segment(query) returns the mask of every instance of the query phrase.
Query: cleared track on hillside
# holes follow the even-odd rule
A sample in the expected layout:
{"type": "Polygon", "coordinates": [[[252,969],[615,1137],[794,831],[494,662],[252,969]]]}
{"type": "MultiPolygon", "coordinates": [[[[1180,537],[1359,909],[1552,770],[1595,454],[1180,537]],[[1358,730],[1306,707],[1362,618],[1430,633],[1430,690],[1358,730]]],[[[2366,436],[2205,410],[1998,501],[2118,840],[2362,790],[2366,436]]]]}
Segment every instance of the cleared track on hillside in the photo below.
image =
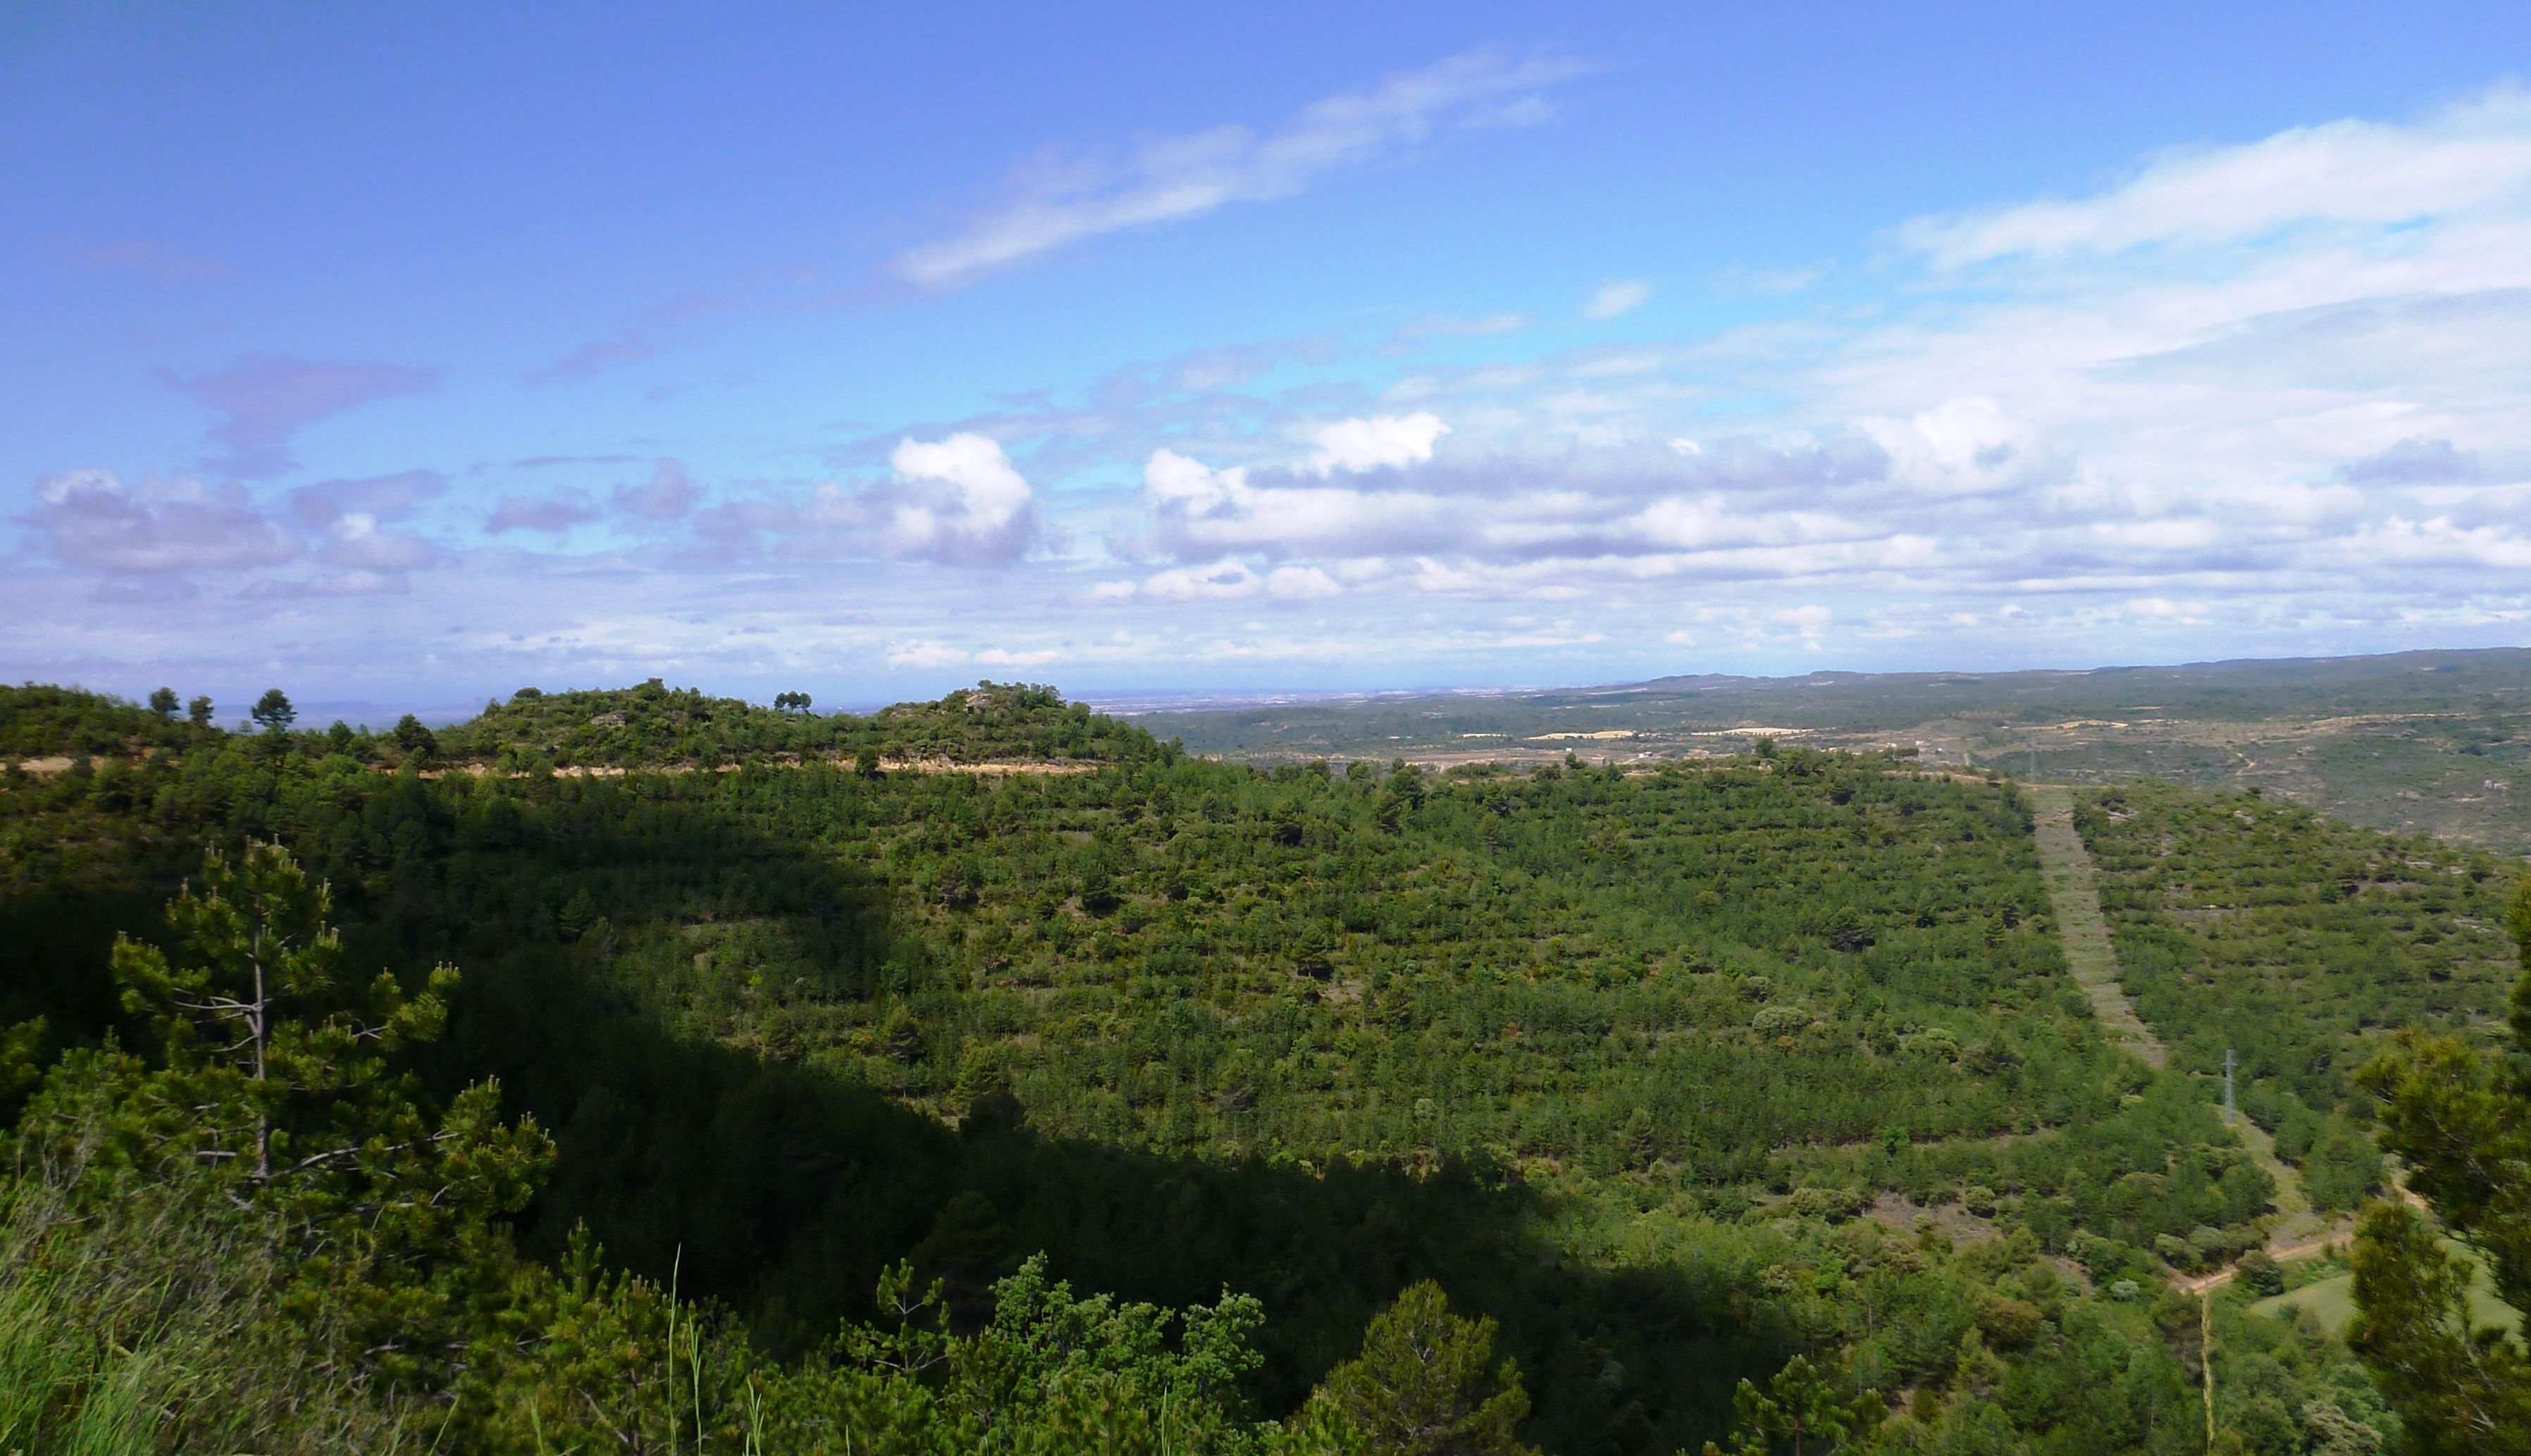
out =
{"type": "Polygon", "coordinates": [[[2106,1037],[2159,1070],[2167,1060],[2166,1047],[2144,1023],[2120,983],[2115,954],[2099,899],[2096,868],[2072,822],[2072,789],[2062,785],[2031,785],[2026,788],[2034,809],[2035,838],[2043,873],[2072,974],[2092,1003],[2106,1037]]]}
{"type": "MultiPolygon", "coordinates": [[[[2113,945],[2100,905],[2096,868],[2072,821],[2072,788],[2062,785],[2029,785],[2038,853],[2071,971],[2091,1001],[2107,1037],[2158,1070],[2166,1064],[2166,1047],[2139,1016],[2121,984],[2113,945]]],[[[2277,1215],[2271,1229],[2270,1252],[2280,1260],[2309,1254],[2345,1235],[2312,1210],[2296,1171],[2275,1155],[2273,1138],[2246,1117],[2234,1116],[2227,1121],[2253,1158],[2274,1182],[2277,1215]]],[[[2180,1281],[2179,1287],[2192,1291],[2229,1280],[2232,1270],[2227,1267],[2199,1279],[2180,1281]]]]}

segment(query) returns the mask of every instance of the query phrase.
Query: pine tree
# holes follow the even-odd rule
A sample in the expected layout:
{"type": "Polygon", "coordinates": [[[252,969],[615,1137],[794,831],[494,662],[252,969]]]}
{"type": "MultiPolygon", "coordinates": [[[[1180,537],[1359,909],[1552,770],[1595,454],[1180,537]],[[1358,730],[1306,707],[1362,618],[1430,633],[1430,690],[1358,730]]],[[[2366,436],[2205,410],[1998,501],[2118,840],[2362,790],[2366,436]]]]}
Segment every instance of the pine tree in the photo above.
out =
{"type": "Polygon", "coordinates": [[[1491,1361],[1496,1322],[1490,1317],[1472,1319],[1453,1315],[1441,1287],[1428,1279],[1407,1289],[1366,1327],[1362,1355],[1328,1372],[1322,1393],[1368,1437],[1373,1450],[1397,1456],[1528,1456],[1534,1450],[1520,1442],[1515,1431],[1531,1407],[1514,1361],[1491,1361]]]}
{"type": "Polygon", "coordinates": [[[268,732],[284,732],[295,722],[296,710],[286,694],[277,687],[266,691],[250,710],[250,715],[256,724],[268,732]]]}

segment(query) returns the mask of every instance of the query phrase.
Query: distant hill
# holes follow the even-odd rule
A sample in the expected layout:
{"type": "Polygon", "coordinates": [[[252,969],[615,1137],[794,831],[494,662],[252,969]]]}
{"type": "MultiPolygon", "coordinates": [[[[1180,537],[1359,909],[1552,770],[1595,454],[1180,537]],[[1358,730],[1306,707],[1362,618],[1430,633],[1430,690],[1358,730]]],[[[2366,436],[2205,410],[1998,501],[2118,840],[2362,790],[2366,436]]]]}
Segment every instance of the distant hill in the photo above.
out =
{"type": "Polygon", "coordinates": [[[1255,760],[1407,758],[1428,763],[1551,760],[1572,753],[1590,761],[1646,761],[1742,751],[1762,735],[1834,748],[1913,750],[1924,763],[2091,784],[2152,778],[2210,788],[2255,788],[2371,827],[2430,834],[2520,854],[2531,847],[2531,647],[2297,659],[2248,659],[2170,666],[1997,673],[1821,673],[1776,679],[1696,674],[1602,688],[1493,694],[1445,694],[1135,714],[1132,721],[1196,753],[1255,760]]]}

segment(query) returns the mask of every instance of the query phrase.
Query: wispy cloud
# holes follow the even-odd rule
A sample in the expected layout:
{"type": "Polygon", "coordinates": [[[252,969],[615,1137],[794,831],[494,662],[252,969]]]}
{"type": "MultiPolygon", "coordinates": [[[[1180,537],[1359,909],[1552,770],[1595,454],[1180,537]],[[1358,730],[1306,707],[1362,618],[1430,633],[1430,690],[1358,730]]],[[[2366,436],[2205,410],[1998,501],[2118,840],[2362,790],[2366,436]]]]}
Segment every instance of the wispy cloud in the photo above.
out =
{"type": "Polygon", "coordinates": [[[224,417],[208,433],[227,453],[215,464],[228,474],[245,479],[280,475],[297,464],[287,445],[300,428],[375,401],[432,391],[441,382],[438,370],[372,362],[312,360],[279,356],[248,356],[218,370],[198,373],[162,372],[162,381],[224,417]]]}
{"type": "Polygon", "coordinates": [[[1502,311],[1474,317],[1434,315],[1417,319],[1400,327],[1392,337],[1392,343],[1402,344],[1430,339],[1479,337],[1518,332],[1532,322],[1528,315],[1515,311],[1502,311]]]}
{"type": "Polygon", "coordinates": [[[603,511],[583,493],[574,492],[542,498],[504,496],[484,522],[485,534],[498,534],[515,531],[558,534],[603,519],[603,511]]]}
{"type": "Polygon", "coordinates": [[[618,366],[656,357],[680,331],[697,322],[773,302],[776,290],[771,279],[759,278],[736,287],[688,293],[643,310],[637,318],[610,335],[587,342],[553,362],[523,371],[522,380],[533,385],[587,379],[618,366]]]}
{"type": "Polygon", "coordinates": [[[1548,116],[1543,92],[1586,72],[1578,61],[1548,57],[1519,58],[1491,49],[1455,57],[1424,69],[1392,75],[1368,90],[1319,99],[1267,134],[1235,124],[1143,141],[1122,161],[1049,153],[1021,168],[1011,180],[1012,196],[951,235],[902,252],[891,263],[896,277],[924,289],[950,289],[1103,234],[1189,220],[1232,203],[1274,200],[1299,194],[1330,173],[1385,160],[1442,131],[1534,124],[1548,116]]]}
{"type": "Polygon", "coordinates": [[[219,257],[190,253],[163,243],[145,240],[130,240],[84,250],[74,254],[72,260],[81,267],[95,272],[128,272],[154,284],[169,285],[196,282],[232,273],[234,265],[219,257]]]}
{"type": "Polygon", "coordinates": [[[1652,297],[1652,286],[1644,280],[1619,280],[1606,283],[1597,289],[1584,306],[1583,314],[1592,321],[1612,319],[1638,308],[1652,297]]]}
{"type": "Polygon", "coordinates": [[[2153,244],[2217,244],[2250,238],[2300,224],[2383,225],[2452,213],[2509,197],[2518,202],[2531,177],[2531,92],[2507,85],[2409,124],[2346,120],[2283,131],[2251,144],[2179,149],[2156,156],[2120,185],[2087,198],[2026,202],[1911,222],[1897,231],[1900,241],[1945,267],[2020,255],[2110,253],[2153,244]]]}

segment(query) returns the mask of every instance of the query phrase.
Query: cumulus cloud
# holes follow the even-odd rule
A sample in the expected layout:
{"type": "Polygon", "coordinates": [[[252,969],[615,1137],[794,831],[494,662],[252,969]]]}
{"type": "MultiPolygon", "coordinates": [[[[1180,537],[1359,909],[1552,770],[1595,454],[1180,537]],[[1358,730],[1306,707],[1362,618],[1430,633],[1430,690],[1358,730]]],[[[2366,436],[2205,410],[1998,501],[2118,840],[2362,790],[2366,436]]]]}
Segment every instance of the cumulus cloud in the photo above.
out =
{"type": "Polygon", "coordinates": [[[1317,429],[1313,437],[1318,449],[1311,463],[1322,475],[1338,471],[1359,472],[1414,465],[1431,459],[1436,439],[1450,432],[1449,426],[1428,412],[1408,416],[1343,420],[1317,429]]]}
{"type": "Polygon", "coordinates": [[[242,489],[210,489],[191,479],[150,480],[138,489],[129,488],[114,473],[84,469],[47,477],[36,488],[37,508],[31,520],[58,557],[72,563],[123,573],[153,573],[243,568],[280,564],[298,555],[299,541],[258,511],[242,489]]]}
{"type": "Polygon", "coordinates": [[[1632,311],[1652,297],[1652,286],[1645,280],[1616,280],[1602,285],[1585,304],[1583,310],[1585,317],[1595,320],[1608,320],[1632,311]]]}
{"type": "Polygon", "coordinates": [[[223,416],[208,433],[226,452],[219,468],[242,478],[254,478],[281,474],[297,464],[287,445],[299,429],[368,403],[436,389],[439,371],[379,363],[312,360],[278,356],[248,356],[219,370],[189,374],[167,371],[160,376],[171,387],[223,416]]]}
{"type": "Polygon", "coordinates": [[[1324,97],[1265,136],[1235,125],[1147,140],[1122,162],[1048,154],[1024,167],[1012,180],[1013,198],[950,236],[907,250],[892,262],[896,276],[926,289],[953,288],[1098,235],[1193,219],[1234,202],[1266,201],[1295,196],[1331,172],[1382,160],[1444,130],[1536,123],[1546,116],[1540,93],[1584,72],[1579,63],[1551,58],[1521,59],[1482,50],[1389,77],[1368,91],[1324,97]]]}
{"type": "Polygon", "coordinates": [[[356,512],[346,514],[335,521],[320,553],[331,564],[378,574],[401,573],[440,565],[449,558],[446,550],[416,534],[384,529],[373,515],[356,512]]]}
{"type": "Polygon", "coordinates": [[[2480,472],[2475,456],[2457,449],[2449,440],[2408,437],[2371,455],[2344,464],[2338,474],[2349,482],[2365,485],[2393,484],[2399,485],[2451,483],[2475,479],[2480,472]]]}
{"type": "Polygon", "coordinates": [[[657,462],[650,479],[643,485],[617,485],[613,493],[614,506],[619,513],[654,522],[669,522],[681,519],[695,509],[700,493],[683,466],[673,459],[663,459],[657,462]]]}
{"type": "Polygon", "coordinates": [[[1310,552],[1346,551],[1368,540],[1389,549],[1441,541],[1455,535],[1459,528],[1447,519],[1447,504],[1434,493],[1412,490],[1369,490],[1315,483],[1310,476],[1281,476],[1266,483],[1252,484],[1247,469],[1212,470],[1193,459],[1162,448],[1145,466],[1146,495],[1153,511],[1154,534],[1164,547],[1185,560],[1229,551],[1310,552]]]}
{"type": "Polygon", "coordinates": [[[873,558],[951,565],[1006,565],[1022,558],[1040,537],[1034,491],[992,437],[962,431],[937,441],[900,440],[889,456],[894,475],[886,480],[820,484],[805,499],[737,500],[703,514],[697,525],[699,533],[732,551],[769,549],[777,555],[814,559],[873,558]]]}
{"type": "Polygon", "coordinates": [[[1982,495],[2027,483],[2047,464],[2035,428],[2007,418],[1996,401],[1989,398],[1953,399],[1902,420],[1869,418],[1861,421],[1862,429],[1889,455],[1894,478],[1933,496],[1982,495]]]}
{"type": "Polygon", "coordinates": [[[1033,491],[1028,481],[1012,467],[998,442],[982,435],[961,432],[935,442],[902,440],[889,457],[896,478],[886,487],[843,496],[829,487],[819,495],[820,522],[868,533],[882,554],[897,559],[970,564],[1008,563],[1023,555],[1037,534],[1033,491]]]}
{"type": "Polygon", "coordinates": [[[1811,603],[1775,612],[1772,620],[1790,627],[1807,643],[1816,643],[1823,637],[1833,618],[1833,610],[1826,605],[1811,603]]]}

